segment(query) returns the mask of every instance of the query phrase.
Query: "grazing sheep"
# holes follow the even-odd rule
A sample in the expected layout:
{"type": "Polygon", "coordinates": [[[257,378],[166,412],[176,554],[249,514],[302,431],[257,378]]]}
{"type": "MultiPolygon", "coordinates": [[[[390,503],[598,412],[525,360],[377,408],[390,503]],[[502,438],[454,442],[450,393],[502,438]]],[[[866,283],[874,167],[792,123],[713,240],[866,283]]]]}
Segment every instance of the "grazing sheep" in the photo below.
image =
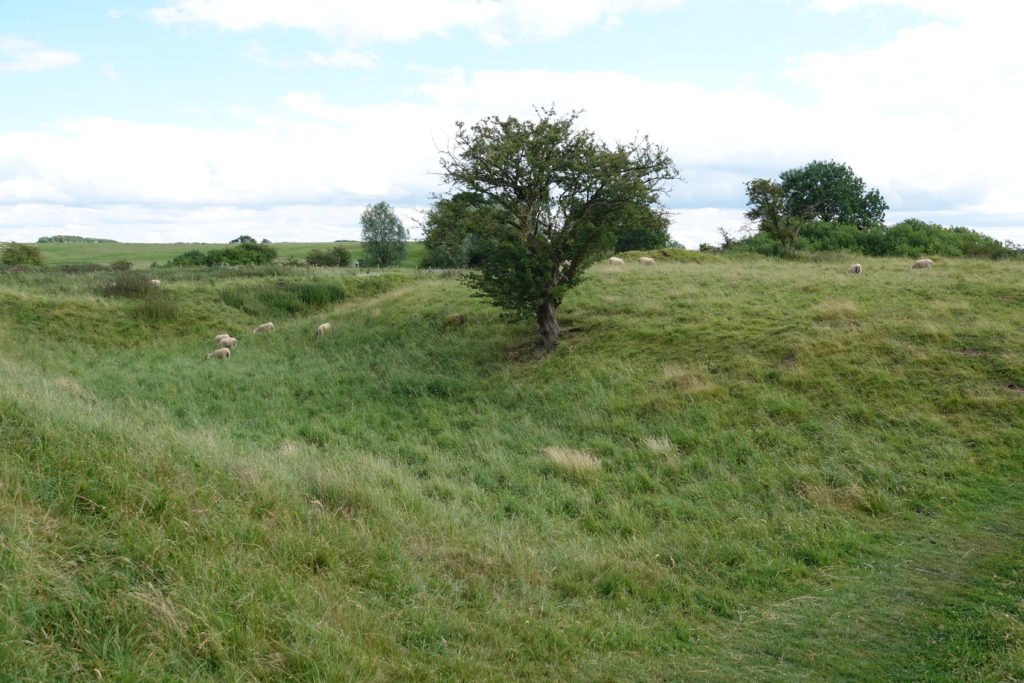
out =
{"type": "Polygon", "coordinates": [[[252,330],[252,334],[273,330],[275,326],[272,322],[268,322],[258,326],[252,330]]]}
{"type": "Polygon", "coordinates": [[[638,262],[642,265],[646,265],[651,266],[655,265],[654,259],[647,257],[640,257],[638,262]]]}
{"type": "Polygon", "coordinates": [[[157,279],[152,279],[148,282],[150,282],[150,284],[158,287],[161,285],[161,281],[157,279]]]}
{"type": "Polygon", "coordinates": [[[233,347],[237,344],[237,339],[231,337],[227,337],[219,340],[219,348],[233,347]]]}
{"type": "Polygon", "coordinates": [[[851,274],[861,274],[863,269],[861,264],[857,263],[851,266],[847,269],[846,273],[851,274]]]}
{"type": "Polygon", "coordinates": [[[611,257],[608,259],[608,263],[612,265],[622,265],[624,264],[624,260],[622,258],[616,257],[611,257]]]}
{"type": "Polygon", "coordinates": [[[317,329],[316,335],[318,338],[323,336],[331,330],[331,325],[328,321],[319,325],[317,329]]]}
{"type": "Polygon", "coordinates": [[[214,340],[215,342],[219,342],[223,339],[229,338],[232,336],[229,334],[222,334],[215,335],[214,340]]]}
{"type": "Polygon", "coordinates": [[[206,355],[206,359],[221,358],[230,358],[230,348],[220,348],[215,351],[206,355]]]}
{"type": "Polygon", "coordinates": [[[912,269],[928,268],[933,267],[934,261],[926,258],[915,261],[911,268],[912,269]]]}

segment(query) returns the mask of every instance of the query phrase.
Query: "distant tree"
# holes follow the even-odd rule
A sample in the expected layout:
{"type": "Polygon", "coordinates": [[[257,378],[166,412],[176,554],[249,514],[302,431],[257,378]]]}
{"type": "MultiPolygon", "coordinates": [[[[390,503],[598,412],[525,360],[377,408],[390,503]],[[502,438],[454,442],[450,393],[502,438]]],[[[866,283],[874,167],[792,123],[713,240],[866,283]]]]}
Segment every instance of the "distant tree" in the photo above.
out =
{"type": "Polygon", "coordinates": [[[382,267],[394,265],[401,261],[405,253],[405,244],[408,237],[406,230],[388,203],[382,201],[373,205],[368,205],[361,216],[363,251],[363,265],[382,267]]]}
{"type": "Polygon", "coordinates": [[[449,198],[439,198],[431,208],[427,210],[423,226],[424,234],[424,244],[426,253],[421,265],[428,267],[479,267],[499,228],[509,221],[502,206],[477,193],[461,192],[449,198]]]}
{"type": "Polygon", "coordinates": [[[0,265],[9,266],[44,266],[44,260],[40,250],[37,246],[12,242],[2,247],[2,251],[0,251],[0,265]]]}
{"type": "Polygon", "coordinates": [[[790,215],[804,219],[855,225],[860,228],[884,225],[885,211],[889,208],[877,189],[866,191],[864,181],[853,173],[849,166],[833,161],[813,161],[800,168],[788,170],[780,174],[781,186],[790,215]]]}
{"type": "Polygon", "coordinates": [[[262,244],[271,244],[271,241],[268,239],[264,238],[259,242],[262,244]]]}
{"type": "Polygon", "coordinates": [[[258,241],[252,237],[248,235],[242,235],[230,241],[229,244],[254,244],[258,241]]]}
{"type": "Polygon", "coordinates": [[[575,130],[578,113],[560,116],[554,109],[537,109],[537,122],[490,116],[469,127],[458,121],[453,149],[442,154],[443,178],[454,188],[482,196],[499,207],[505,219],[498,225],[479,272],[468,275],[468,284],[512,317],[535,316],[544,348],[550,350],[561,332],[556,311],[567,291],[578,284],[585,268],[615,244],[618,227],[639,208],[657,205],[665,183],[679,176],[666,151],[643,138],[630,143],[608,146],[597,140],[590,130],[575,130]]]}
{"type": "Polygon", "coordinates": [[[315,249],[310,251],[306,258],[308,265],[330,267],[346,266],[350,264],[352,260],[350,252],[342,246],[335,246],[327,250],[315,249]]]}
{"type": "Polygon", "coordinates": [[[801,229],[804,224],[804,219],[794,214],[789,196],[781,183],[768,179],[758,178],[746,183],[747,204],[750,208],[745,214],[746,218],[757,223],[761,232],[779,243],[786,254],[794,254],[801,229]]]}

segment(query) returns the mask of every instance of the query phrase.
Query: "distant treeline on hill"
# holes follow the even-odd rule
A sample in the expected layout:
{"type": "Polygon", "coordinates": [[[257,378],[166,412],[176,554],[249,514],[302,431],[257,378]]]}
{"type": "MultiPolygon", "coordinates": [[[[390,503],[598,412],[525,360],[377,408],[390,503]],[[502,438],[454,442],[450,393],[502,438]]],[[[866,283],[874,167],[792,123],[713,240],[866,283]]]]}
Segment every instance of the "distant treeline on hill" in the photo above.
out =
{"type": "Polygon", "coordinates": [[[85,237],[70,235],[56,235],[47,237],[40,237],[36,243],[117,243],[116,240],[100,238],[85,237]]]}
{"type": "MultiPolygon", "coordinates": [[[[1002,243],[993,238],[963,227],[947,227],[917,219],[908,219],[894,225],[863,227],[819,221],[806,221],[801,227],[796,244],[797,251],[842,251],[872,256],[918,257],[923,256],[968,257],[998,259],[1024,255],[1024,246],[1010,242],[1002,243]]],[[[731,252],[753,252],[778,256],[781,244],[764,232],[759,232],[739,240],[726,236],[721,250],[731,252]]],[[[713,246],[702,243],[701,250],[716,250],[713,246]]]]}

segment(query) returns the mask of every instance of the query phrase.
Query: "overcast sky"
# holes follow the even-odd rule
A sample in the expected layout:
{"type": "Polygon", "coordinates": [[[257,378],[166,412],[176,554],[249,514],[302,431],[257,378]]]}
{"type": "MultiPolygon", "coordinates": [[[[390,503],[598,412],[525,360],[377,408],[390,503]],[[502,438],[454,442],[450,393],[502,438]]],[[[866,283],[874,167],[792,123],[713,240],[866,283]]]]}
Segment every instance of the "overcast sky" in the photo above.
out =
{"type": "Polygon", "coordinates": [[[889,201],[888,224],[910,217],[975,229],[1002,240],[1024,241],[1024,52],[1019,43],[1024,4],[1011,0],[132,0],[0,0],[0,240],[34,241],[43,235],[74,234],[135,242],[226,241],[243,233],[277,242],[359,239],[358,217],[368,203],[390,202],[409,226],[441,186],[437,151],[451,139],[457,120],[473,122],[487,115],[529,117],[535,104],[585,110],[581,123],[609,142],[646,135],[669,150],[684,178],[665,200],[674,215],[672,235],[687,247],[720,242],[718,226],[735,233],[744,225],[744,182],[823,159],[844,162],[889,201]]]}

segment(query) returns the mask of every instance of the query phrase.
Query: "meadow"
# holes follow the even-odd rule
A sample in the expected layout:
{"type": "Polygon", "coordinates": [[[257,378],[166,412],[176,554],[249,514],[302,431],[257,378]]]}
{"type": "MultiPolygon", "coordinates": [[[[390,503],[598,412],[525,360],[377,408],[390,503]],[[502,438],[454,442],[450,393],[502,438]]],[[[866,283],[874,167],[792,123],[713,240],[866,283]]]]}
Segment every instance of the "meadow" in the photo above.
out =
{"type": "MultiPolygon", "coordinates": [[[[118,261],[131,262],[134,268],[145,268],[153,264],[162,265],[174,257],[191,250],[207,250],[229,246],[224,244],[186,243],[163,244],[157,243],[36,243],[47,265],[97,264],[105,265],[118,261]]],[[[362,242],[303,243],[293,242],[270,244],[282,259],[294,258],[299,259],[305,258],[312,249],[329,249],[339,245],[345,247],[352,255],[353,260],[360,260],[362,252],[362,242]]],[[[423,256],[423,244],[409,241],[402,266],[415,267],[423,256]]]]}
{"type": "Polygon", "coordinates": [[[1024,263],[942,259],[931,270],[909,271],[907,259],[866,258],[863,276],[844,275],[847,260],[785,261],[760,256],[679,253],[653,267],[595,265],[559,309],[564,335],[553,354],[538,352],[531,322],[508,323],[450,274],[398,269],[366,277],[344,268],[157,269],[162,286],[140,298],[117,295],[116,272],[0,272],[0,660],[5,680],[83,679],[144,680],[1020,680],[1024,668],[1024,263]],[[220,331],[240,338],[230,360],[204,360],[220,331]],[[249,333],[267,319],[278,327],[267,335],[249,333]],[[321,340],[313,332],[326,320],[334,330],[321,340]]]}

